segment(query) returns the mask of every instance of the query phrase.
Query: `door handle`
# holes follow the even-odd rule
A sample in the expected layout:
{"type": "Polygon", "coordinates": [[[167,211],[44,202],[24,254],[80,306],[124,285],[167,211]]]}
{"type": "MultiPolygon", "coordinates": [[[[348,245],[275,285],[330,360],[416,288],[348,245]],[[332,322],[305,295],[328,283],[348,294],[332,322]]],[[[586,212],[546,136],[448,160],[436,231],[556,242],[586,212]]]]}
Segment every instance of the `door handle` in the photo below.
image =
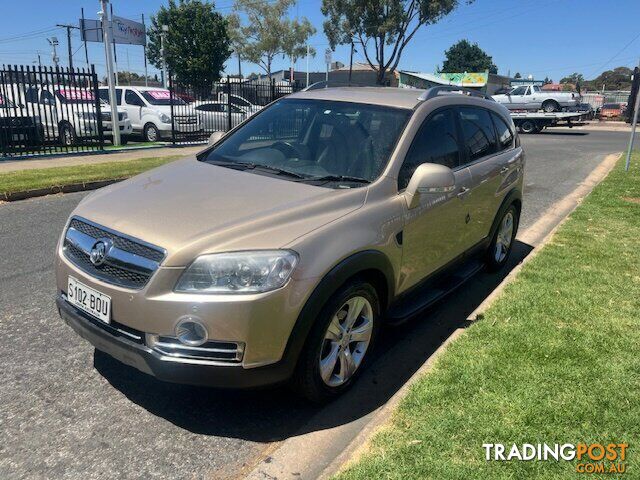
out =
{"type": "Polygon", "coordinates": [[[510,168],[507,166],[505,166],[501,168],[500,171],[501,174],[505,174],[509,172],[510,168]]]}
{"type": "Polygon", "coordinates": [[[470,193],[470,189],[466,187],[462,186],[457,194],[458,197],[461,198],[465,196],[469,193],[470,193]]]}

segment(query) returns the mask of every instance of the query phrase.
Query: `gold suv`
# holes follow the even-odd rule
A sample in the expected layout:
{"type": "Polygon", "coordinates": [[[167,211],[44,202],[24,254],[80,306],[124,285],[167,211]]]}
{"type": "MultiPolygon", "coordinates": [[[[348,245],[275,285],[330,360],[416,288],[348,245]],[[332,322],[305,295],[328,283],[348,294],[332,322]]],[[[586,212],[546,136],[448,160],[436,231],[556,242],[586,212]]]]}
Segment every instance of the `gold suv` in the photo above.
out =
{"type": "Polygon", "coordinates": [[[225,135],[214,133],[212,145],[193,158],[182,159],[86,196],[72,214],[57,245],[57,306],[62,317],[79,335],[118,360],[165,381],[238,388],[292,381],[305,396],[316,401],[328,400],[348,388],[363,369],[383,323],[396,323],[416,315],[484,266],[496,270],[506,264],[517,231],[522,199],[524,156],[508,109],[480,94],[451,87],[435,87],[427,91],[384,88],[327,88],[297,93],[277,101],[225,135]]]}

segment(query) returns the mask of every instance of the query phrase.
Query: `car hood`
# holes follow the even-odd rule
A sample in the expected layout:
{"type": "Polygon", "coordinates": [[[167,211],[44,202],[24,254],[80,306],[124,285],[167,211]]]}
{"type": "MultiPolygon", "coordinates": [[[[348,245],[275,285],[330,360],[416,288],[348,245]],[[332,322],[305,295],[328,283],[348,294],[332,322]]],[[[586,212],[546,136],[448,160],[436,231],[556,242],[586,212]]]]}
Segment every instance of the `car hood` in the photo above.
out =
{"type": "Polygon", "coordinates": [[[174,162],[97,191],[83,200],[73,213],[99,224],[166,249],[165,266],[184,266],[203,253],[257,249],[281,248],[301,236],[357,209],[364,203],[367,188],[333,189],[293,182],[284,179],[210,165],[191,158],[174,162]]]}

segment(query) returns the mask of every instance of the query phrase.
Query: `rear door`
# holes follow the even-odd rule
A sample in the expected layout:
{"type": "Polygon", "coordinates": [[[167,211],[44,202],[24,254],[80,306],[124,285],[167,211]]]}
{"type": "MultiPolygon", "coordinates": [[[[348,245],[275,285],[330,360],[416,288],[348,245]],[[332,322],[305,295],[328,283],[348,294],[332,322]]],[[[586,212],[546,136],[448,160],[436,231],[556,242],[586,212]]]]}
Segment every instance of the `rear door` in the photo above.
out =
{"type": "Polygon", "coordinates": [[[458,107],[461,128],[466,147],[466,162],[471,174],[472,185],[469,197],[470,213],[467,243],[468,247],[474,246],[488,236],[497,211],[510,185],[506,180],[510,174],[514,141],[514,134],[508,126],[497,115],[482,107],[468,106],[458,107]],[[499,135],[495,126],[498,121],[500,122],[499,135]]]}
{"type": "Polygon", "coordinates": [[[415,137],[399,172],[398,185],[399,192],[404,190],[417,167],[424,163],[432,163],[441,164],[453,169],[456,181],[454,191],[449,193],[431,194],[421,194],[418,207],[405,210],[405,226],[403,232],[403,273],[405,277],[405,288],[410,288],[454,259],[464,251],[466,247],[464,234],[468,209],[467,192],[471,185],[471,175],[469,169],[461,166],[462,150],[455,109],[448,107],[434,112],[425,120],[415,137]]]}

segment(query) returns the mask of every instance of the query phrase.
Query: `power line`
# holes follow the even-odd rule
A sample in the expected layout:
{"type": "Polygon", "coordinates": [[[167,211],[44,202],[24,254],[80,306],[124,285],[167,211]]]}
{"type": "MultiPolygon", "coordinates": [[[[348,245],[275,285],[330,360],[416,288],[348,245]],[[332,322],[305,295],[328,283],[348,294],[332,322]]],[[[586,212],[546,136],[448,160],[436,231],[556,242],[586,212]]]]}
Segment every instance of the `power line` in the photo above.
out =
{"type": "Polygon", "coordinates": [[[602,73],[602,69],[610,63],[640,37],[640,33],[637,35],[621,49],[606,62],[604,63],[589,76],[592,76],[598,72],[602,73]]]}

